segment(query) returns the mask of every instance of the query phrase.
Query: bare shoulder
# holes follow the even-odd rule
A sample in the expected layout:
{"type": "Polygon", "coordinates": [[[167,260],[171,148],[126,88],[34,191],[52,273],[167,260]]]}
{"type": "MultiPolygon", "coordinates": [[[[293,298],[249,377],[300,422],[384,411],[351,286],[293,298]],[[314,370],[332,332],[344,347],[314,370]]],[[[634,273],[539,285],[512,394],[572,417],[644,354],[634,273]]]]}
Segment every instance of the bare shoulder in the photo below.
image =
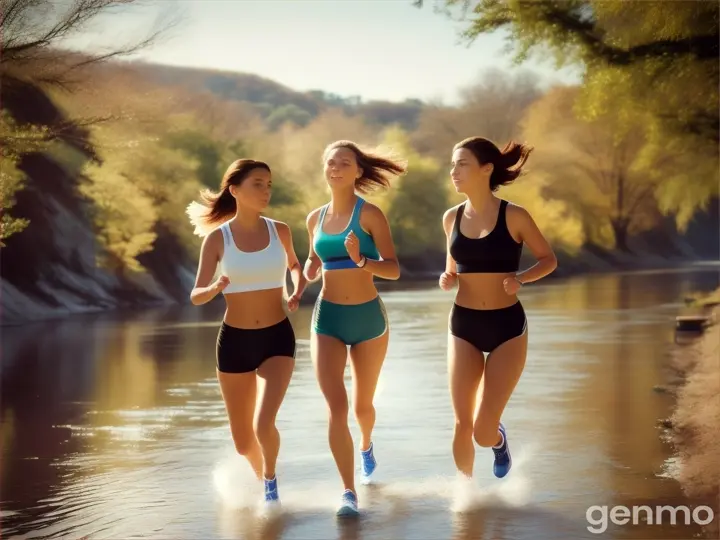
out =
{"type": "Polygon", "coordinates": [[[521,206],[517,204],[508,201],[506,213],[507,219],[509,223],[514,224],[521,225],[528,222],[528,221],[532,221],[532,217],[528,210],[521,206]]]}
{"type": "Polygon", "coordinates": [[[318,221],[319,216],[322,210],[323,206],[322,206],[313,210],[307,215],[306,220],[306,224],[309,230],[314,228],[318,221]]]}
{"type": "Polygon", "coordinates": [[[361,212],[361,218],[366,216],[372,220],[385,220],[385,215],[382,209],[378,206],[374,204],[369,202],[365,202],[362,207],[361,212]]]}
{"type": "Polygon", "coordinates": [[[224,243],[223,233],[220,227],[217,227],[208,234],[205,238],[203,242],[205,245],[213,247],[221,247],[224,243]]]}
{"type": "Polygon", "coordinates": [[[211,254],[215,254],[219,257],[222,256],[224,249],[224,238],[222,230],[218,227],[205,236],[202,243],[202,251],[211,254]]]}
{"type": "Polygon", "coordinates": [[[364,231],[372,234],[373,232],[377,232],[377,228],[385,228],[389,227],[389,223],[384,213],[381,208],[374,204],[366,201],[361,208],[359,222],[364,231]]]}
{"type": "Polygon", "coordinates": [[[537,228],[531,215],[528,210],[521,206],[513,203],[508,202],[506,213],[506,221],[507,227],[511,235],[516,242],[521,242],[529,233],[537,228]]]}
{"type": "Polygon", "coordinates": [[[291,236],[291,231],[289,226],[284,222],[268,218],[265,218],[273,224],[277,232],[279,237],[283,240],[288,240],[291,236]]]}
{"type": "Polygon", "coordinates": [[[464,203],[460,203],[445,211],[443,215],[443,227],[446,233],[450,231],[458,210],[464,203]]]}

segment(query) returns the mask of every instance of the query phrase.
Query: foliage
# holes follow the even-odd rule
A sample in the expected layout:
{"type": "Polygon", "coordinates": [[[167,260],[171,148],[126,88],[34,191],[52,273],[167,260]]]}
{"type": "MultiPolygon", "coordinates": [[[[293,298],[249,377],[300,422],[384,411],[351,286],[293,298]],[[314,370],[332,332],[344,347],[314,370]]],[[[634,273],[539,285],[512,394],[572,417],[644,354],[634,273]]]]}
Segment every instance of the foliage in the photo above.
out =
{"type": "Polygon", "coordinates": [[[694,166],[693,177],[681,171],[666,180],[657,194],[662,212],[675,213],[679,227],[685,226],[696,209],[703,208],[718,192],[718,162],[717,145],[719,140],[718,95],[720,83],[719,47],[720,37],[717,2],[670,2],[659,0],[636,2],[621,0],[549,0],[541,2],[526,0],[444,0],[446,11],[452,14],[459,7],[464,14],[470,14],[463,36],[471,42],[481,34],[504,31],[519,63],[527,60],[533,53],[551,50],[558,65],[582,66],[584,73],[583,86],[577,100],[578,112],[588,120],[595,120],[611,114],[616,117],[615,129],[631,132],[642,122],[648,143],[644,150],[645,165],[670,154],[677,160],[675,169],[679,171],[690,161],[700,160],[705,164],[701,173],[694,166]]]}
{"type": "Polygon", "coordinates": [[[0,218],[0,248],[5,246],[3,241],[25,229],[30,224],[27,219],[13,217],[9,212],[16,204],[15,195],[25,185],[25,174],[17,168],[19,161],[24,154],[42,151],[47,145],[47,135],[46,130],[32,126],[28,127],[20,127],[6,111],[0,111],[0,210],[2,214],[0,218]]]}
{"type": "Polygon", "coordinates": [[[520,135],[520,124],[528,108],[541,94],[537,77],[530,73],[522,73],[516,76],[509,76],[496,69],[489,69],[479,75],[476,83],[460,90],[461,102],[460,107],[436,106],[428,105],[422,111],[417,128],[412,135],[413,142],[421,153],[430,155],[443,163],[449,163],[452,147],[458,142],[468,137],[481,135],[497,142],[501,147],[509,140],[520,135]]]}
{"type": "Polygon", "coordinates": [[[617,128],[617,118],[608,115],[592,120],[584,120],[576,117],[572,105],[578,89],[567,87],[553,89],[531,107],[525,125],[525,135],[528,140],[537,141],[534,165],[553,179],[543,190],[548,198],[565,201],[582,224],[586,242],[627,250],[628,235],[651,227],[657,223],[658,211],[654,195],[664,178],[651,173],[660,168],[661,163],[644,161],[640,155],[646,141],[641,125],[632,130],[617,128]]]}
{"type": "Polygon", "coordinates": [[[399,128],[391,128],[385,134],[385,144],[391,146],[395,152],[405,157],[408,162],[408,172],[393,186],[388,198],[388,221],[395,241],[398,247],[398,256],[417,256],[428,251],[435,252],[442,252],[445,246],[444,233],[441,224],[440,218],[448,206],[448,173],[432,158],[422,156],[411,147],[409,135],[399,128]]]}
{"type": "MultiPolygon", "coordinates": [[[[527,140],[537,148],[527,164],[528,174],[499,192],[501,196],[527,208],[545,235],[559,249],[575,253],[585,242],[612,245],[619,226],[626,220],[628,236],[653,226],[669,198],[675,205],[679,195],[688,199],[692,186],[673,194],[681,176],[700,177],[711,169],[700,146],[681,146],[689,139],[673,135],[660,140],[637,125],[649,125],[651,112],[589,117],[580,102],[588,88],[555,89],[546,94],[532,75],[509,76],[493,70],[480,75],[476,84],[463,89],[458,106],[403,104],[404,112],[388,111],[382,103],[364,103],[323,94],[322,99],[335,105],[321,105],[308,121],[272,121],[273,102],[263,118],[254,105],[194,88],[189,80],[173,85],[158,82],[146,68],[111,64],[88,67],[86,82],[69,95],[54,89],[46,92],[70,119],[104,119],[85,124],[99,161],[95,162],[41,129],[22,130],[4,123],[0,138],[21,147],[17,141],[37,140],[39,147],[80,181],[80,191],[87,197],[99,244],[103,247],[102,263],[118,270],[142,270],[137,258],[155,247],[156,232],[168,230],[194,255],[199,247],[183,210],[203,186],[217,189],[227,166],[237,158],[250,157],[267,161],[273,170],[274,190],[268,215],[290,224],[298,255],[305,257],[307,250],[306,214],[329,200],[329,192],[322,173],[322,151],[332,140],[351,139],[366,146],[389,146],[409,162],[409,173],[392,184],[387,192],[369,197],[386,212],[400,257],[428,257],[444,249],[444,235],[439,221],[445,209],[462,200],[448,182],[448,160],[453,145],[464,137],[483,134],[502,146],[510,139],[527,140]],[[669,143],[665,148],[685,148],[685,152],[659,152],[658,140],[669,143]],[[378,116],[357,115],[362,106],[375,107],[378,116]],[[396,125],[379,129],[393,114],[397,117],[396,125]],[[416,109],[419,120],[415,129],[408,129],[416,109]],[[618,205],[617,193],[622,193],[623,203],[618,205]]],[[[3,203],[22,185],[22,179],[7,181],[3,178],[3,203]]],[[[243,91],[236,79],[233,86],[216,80],[217,87],[232,94],[243,91]]],[[[692,217],[699,204],[688,204],[686,215],[692,217]]],[[[707,191],[698,186],[697,200],[706,199],[707,191]]],[[[319,100],[318,93],[307,92],[304,99],[319,100]]],[[[243,94],[260,100],[260,91],[243,94]]]]}
{"type": "Polygon", "coordinates": [[[91,211],[96,231],[96,236],[103,249],[98,261],[101,266],[121,271],[125,268],[136,271],[142,270],[136,258],[141,254],[151,250],[156,237],[153,228],[158,217],[151,198],[143,193],[137,186],[129,182],[117,164],[110,162],[101,167],[89,163],[86,173],[87,179],[81,186],[81,192],[92,201],[91,211]]]}

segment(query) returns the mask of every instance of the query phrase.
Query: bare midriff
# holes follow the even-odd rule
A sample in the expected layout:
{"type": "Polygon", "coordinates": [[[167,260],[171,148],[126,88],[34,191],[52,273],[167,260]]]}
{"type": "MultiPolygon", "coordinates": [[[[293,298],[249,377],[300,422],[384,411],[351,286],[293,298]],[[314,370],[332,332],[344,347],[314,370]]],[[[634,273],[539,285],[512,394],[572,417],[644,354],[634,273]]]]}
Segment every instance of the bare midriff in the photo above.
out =
{"type": "Polygon", "coordinates": [[[341,304],[361,304],[373,300],[378,294],[374,282],[372,274],[360,268],[349,268],[351,269],[328,270],[323,270],[323,286],[320,294],[322,298],[330,302],[341,304]]]}
{"type": "Polygon", "coordinates": [[[271,289],[226,294],[225,299],[227,308],[224,317],[224,322],[231,327],[246,329],[253,329],[269,327],[280,322],[287,317],[284,307],[283,287],[271,289]]]}
{"type": "Polygon", "coordinates": [[[501,309],[515,304],[518,300],[517,295],[507,295],[502,282],[507,278],[513,278],[515,273],[464,273],[458,275],[458,289],[455,300],[459,306],[479,310],[501,309]]]}

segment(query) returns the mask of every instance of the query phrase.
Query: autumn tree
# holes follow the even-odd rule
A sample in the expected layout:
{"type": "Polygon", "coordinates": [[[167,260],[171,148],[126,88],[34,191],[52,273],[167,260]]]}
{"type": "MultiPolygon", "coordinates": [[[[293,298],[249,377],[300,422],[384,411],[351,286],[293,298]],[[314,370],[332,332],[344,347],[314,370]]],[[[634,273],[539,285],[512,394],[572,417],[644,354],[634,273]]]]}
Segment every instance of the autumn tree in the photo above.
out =
{"type": "MultiPolygon", "coordinates": [[[[648,162],[668,153],[680,155],[689,153],[706,164],[703,173],[691,179],[685,174],[674,175],[657,194],[662,211],[676,213],[678,225],[683,226],[695,210],[704,206],[718,192],[718,158],[717,147],[719,139],[718,96],[720,81],[720,29],[717,3],[708,1],[691,2],[599,0],[442,0],[446,13],[455,14],[459,8],[467,23],[463,35],[469,43],[482,34],[504,32],[518,62],[527,61],[534,53],[549,50],[554,52],[558,66],[573,65],[582,67],[584,73],[582,91],[577,97],[578,111],[587,119],[597,119],[609,113],[617,117],[617,128],[633,132],[641,118],[648,141],[645,153],[648,162]]],[[[422,0],[415,0],[415,5],[423,5],[422,0]]]]}
{"type": "Polygon", "coordinates": [[[47,136],[44,130],[34,127],[20,128],[9,114],[5,111],[0,111],[0,247],[4,247],[4,240],[26,228],[29,223],[27,219],[12,217],[9,212],[15,204],[15,193],[22,188],[25,180],[24,175],[17,167],[20,156],[24,153],[41,151],[46,145],[47,136]]]}
{"type": "Polygon", "coordinates": [[[412,138],[415,146],[421,153],[429,155],[444,163],[448,162],[453,145],[465,138],[480,135],[495,140],[508,140],[518,135],[520,122],[530,104],[541,95],[536,75],[526,72],[511,76],[497,69],[488,69],[479,75],[477,83],[460,90],[460,104],[456,106],[428,105],[422,110],[417,130],[413,133],[412,138]]]}
{"type": "Polygon", "coordinates": [[[552,90],[532,106],[525,123],[524,135],[526,140],[532,141],[536,148],[533,158],[533,168],[548,173],[550,180],[543,190],[547,198],[565,201],[583,226],[586,241],[596,244],[606,244],[617,249],[628,250],[628,238],[630,234],[655,225],[659,214],[655,194],[663,178],[648,172],[662,166],[661,162],[645,163],[640,156],[647,140],[641,125],[632,130],[618,130],[616,117],[610,116],[588,120],[576,116],[573,105],[578,89],[574,87],[560,87],[552,90]]]}

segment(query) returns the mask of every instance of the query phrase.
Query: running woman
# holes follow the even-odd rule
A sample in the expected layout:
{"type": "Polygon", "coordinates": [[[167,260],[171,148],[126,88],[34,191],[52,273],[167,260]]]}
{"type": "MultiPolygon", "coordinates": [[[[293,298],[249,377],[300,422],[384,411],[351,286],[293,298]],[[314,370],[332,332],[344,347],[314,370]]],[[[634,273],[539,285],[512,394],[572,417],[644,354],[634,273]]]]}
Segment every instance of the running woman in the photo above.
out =
{"type": "Polygon", "coordinates": [[[400,269],[388,222],[382,210],[356,194],[387,188],[391,177],[403,174],[406,166],[374,152],[362,150],[352,141],[338,141],[329,145],[324,152],[324,174],[331,191],[331,201],[307,215],[310,251],[304,272],[308,281],[315,281],[322,271],[323,287],[314,308],[311,339],[311,352],[319,385],[327,403],[329,415],[329,445],[344,486],[338,516],[358,515],[358,504],[354,474],[354,445],[348,425],[348,399],[344,381],[344,372],[349,351],[353,380],[353,409],[362,434],[360,445],[363,483],[368,483],[376,467],[372,434],[375,423],[374,394],[389,343],[389,326],[384,306],[373,281],[374,276],[390,280],[399,279],[400,269]]]}
{"type": "Polygon", "coordinates": [[[528,334],[526,315],[516,293],[526,284],[537,281],[555,270],[557,261],[552,249],[527,210],[495,196],[495,190],[517,179],[532,149],[520,144],[510,143],[502,151],[491,141],[477,136],[460,142],[453,148],[451,178],[457,192],[466,195],[466,201],[446,211],[442,219],[447,239],[446,268],[439,281],[440,288],[447,291],[459,284],[449,319],[448,365],[451,396],[455,417],[453,456],[458,471],[468,477],[472,477],[475,453],[473,439],[479,446],[492,448],[494,455],[493,473],[501,479],[511,470],[512,462],[506,428],[501,421],[502,414],[524,369],[527,352],[528,334]],[[523,271],[518,271],[523,245],[527,246],[538,263],[523,271]],[[482,381],[482,389],[478,399],[478,390],[482,381]]]}
{"type": "Polygon", "coordinates": [[[280,444],[280,436],[275,424],[277,414],[285,396],[294,368],[296,345],[294,330],[286,314],[284,297],[287,271],[291,273],[294,292],[286,301],[289,312],[296,310],[306,285],[302,270],[294,249],[290,229],[286,224],[262,216],[270,201],[272,186],[271,169],[266,163],[249,159],[240,159],[231,164],[224,176],[218,193],[207,191],[202,192],[202,203],[191,203],[187,210],[198,234],[211,230],[204,238],[195,285],[190,295],[193,305],[206,304],[221,292],[225,297],[226,309],[216,343],[216,372],[229,419],[232,437],[238,454],[245,456],[258,478],[263,478],[266,504],[279,504],[276,467],[280,444]],[[219,264],[222,275],[211,283],[219,264]]]}

